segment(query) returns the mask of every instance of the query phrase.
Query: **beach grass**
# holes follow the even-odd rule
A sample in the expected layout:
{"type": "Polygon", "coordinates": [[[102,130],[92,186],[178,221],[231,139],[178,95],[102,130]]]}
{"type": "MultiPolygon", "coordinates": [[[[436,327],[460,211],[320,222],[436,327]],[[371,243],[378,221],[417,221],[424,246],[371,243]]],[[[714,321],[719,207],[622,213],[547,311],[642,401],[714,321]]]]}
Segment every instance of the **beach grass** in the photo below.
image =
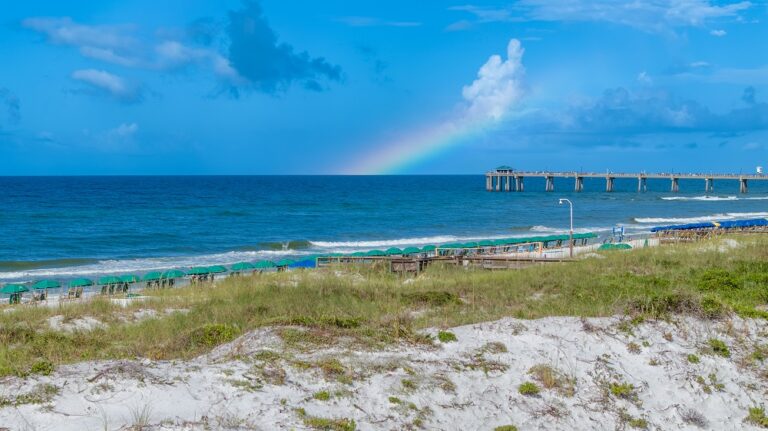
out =
{"type": "MultiPolygon", "coordinates": [[[[290,348],[307,349],[341,339],[351,340],[362,348],[374,348],[395,342],[430,343],[434,341],[417,330],[429,327],[446,328],[509,316],[524,319],[552,316],[607,316],[625,313],[638,319],[657,318],[683,313],[713,320],[732,312],[748,317],[768,318],[768,313],[755,307],[768,303],[768,236],[756,234],[734,236],[692,243],[624,251],[612,251],[571,263],[548,264],[507,271],[491,271],[434,264],[416,278],[392,274],[379,267],[342,267],[228,278],[214,285],[147,291],[149,298],[123,307],[103,298],[53,307],[22,306],[0,314],[0,375],[25,375],[42,370],[49,374],[51,366],[82,361],[144,357],[152,359],[192,358],[253,329],[268,326],[284,328],[278,332],[290,348]],[[64,323],[88,317],[102,323],[87,330],[64,331],[52,329],[48,319],[59,315],[64,323]],[[154,310],[151,318],[135,318],[148,310],[154,310]]],[[[625,330],[631,331],[631,318],[625,330]]]]}

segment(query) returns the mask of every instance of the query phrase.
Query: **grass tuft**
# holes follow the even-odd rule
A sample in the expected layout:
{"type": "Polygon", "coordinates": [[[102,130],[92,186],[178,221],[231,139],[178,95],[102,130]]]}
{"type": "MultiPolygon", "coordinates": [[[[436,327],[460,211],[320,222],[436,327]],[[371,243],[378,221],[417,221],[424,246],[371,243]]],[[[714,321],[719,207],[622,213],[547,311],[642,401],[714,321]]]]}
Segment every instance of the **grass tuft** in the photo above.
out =
{"type": "Polygon", "coordinates": [[[456,342],[457,338],[455,334],[451,332],[447,331],[439,331],[438,334],[438,338],[440,342],[445,343],[452,342],[456,342]]]}
{"type": "Polygon", "coordinates": [[[531,382],[523,382],[518,388],[518,392],[523,395],[528,396],[536,396],[540,393],[540,389],[535,383],[531,382]]]}
{"type": "Polygon", "coordinates": [[[722,357],[729,358],[731,355],[730,351],[726,344],[722,340],[714,339],[709,339],[708,342],[709,347],[711,348],[713,353],[717,355],[722,357]]]}

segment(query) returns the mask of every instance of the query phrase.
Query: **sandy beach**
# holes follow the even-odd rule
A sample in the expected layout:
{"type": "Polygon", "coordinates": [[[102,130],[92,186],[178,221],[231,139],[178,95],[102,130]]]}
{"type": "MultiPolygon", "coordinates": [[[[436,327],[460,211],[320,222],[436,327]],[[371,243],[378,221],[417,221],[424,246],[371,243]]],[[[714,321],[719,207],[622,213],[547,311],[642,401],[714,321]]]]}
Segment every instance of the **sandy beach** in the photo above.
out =
{"type": "Polygon", "coordinates": [[[166,361],[136,360],[90,362],[61,367],[49,377],[3,378],[0,397],[15,397],[54,386],[57,393],[39,405],[4,406],[0,411],[0,424],[9,429],[63,430],[114,429],[179,430],[228,429],[307,429],[307,417],[354,421],[358,430],[425,429],[484,430],[511,423],[522,430],[611,430],[628,428],[630,421],[646,421],[648,429],[683,430],[706,429],[731,430],[757,429],[744,422],[749,407],[762,402],[768,390],[764,366],[749,362],[751,344],[764,340],[768,325],[765,321],[735,318],[715,323],[685,317],[667,322],[629,324],[620,317],[588,319],[561,317],[526,321],[509,319],[449,329],[457,341],[435,343],[431,348],[400,345],[381,351],[364,351],[339,345],[304,351],[285,346],[272,327],[252,332],[191,361],[166,361]],[[536,367],[550,366],[555,376],[548,387],[530,371],[536,367]],[[723,340],[728,347],[730,358],[711,352],[708,339],[723,340]],[[330,360],[338,366],[332,370],[309,369],[301,364],[330,360]],[[538,394],[520,394],[520,384],[533,381],[541,388],[538,394]]]}

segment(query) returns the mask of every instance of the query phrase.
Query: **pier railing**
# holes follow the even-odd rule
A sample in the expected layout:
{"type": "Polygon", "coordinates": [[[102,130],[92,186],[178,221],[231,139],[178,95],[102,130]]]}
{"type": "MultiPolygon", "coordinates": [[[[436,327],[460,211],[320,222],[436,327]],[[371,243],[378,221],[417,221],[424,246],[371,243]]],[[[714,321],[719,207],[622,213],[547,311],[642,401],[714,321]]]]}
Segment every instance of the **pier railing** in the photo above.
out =
{"type": "Polygon", "coordinates": [[[679,192],[679,180],[684,179],[696,179],[704,181],[704,192],[714,192],[714,180],[735,180],[739,182],[739,193],[748,193],[748,181],[768,180],[768,175],[758,174],[699,173],[628,173],[608,172],[604,173],[588,172],[558,172],[536,171],[496,170],[485,173],[487,191],[515,191],[520,192],[524,191],[524,178],[545,178],[545,191],[554,191],[554,178],[572,178],[574,182],[574,191],[581,192],[584,188],[584,178],[604,178],[606,182],[606,192],[613,192],[615,188],[615,180],[628,178],[637,179],[637,188],[638,192],[647,190],[647,179],[668,179],[671,183],[671,192],[679,192]]]}

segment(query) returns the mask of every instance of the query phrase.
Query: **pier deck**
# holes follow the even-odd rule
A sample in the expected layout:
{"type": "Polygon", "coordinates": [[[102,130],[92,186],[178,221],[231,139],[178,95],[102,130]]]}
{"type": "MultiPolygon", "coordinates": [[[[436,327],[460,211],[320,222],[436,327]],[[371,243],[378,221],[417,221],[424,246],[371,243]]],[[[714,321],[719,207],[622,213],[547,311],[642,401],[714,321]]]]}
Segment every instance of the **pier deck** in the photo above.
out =
{"type": "Polygon", "coordinates": [[[521,171],[500,168],[485,173],[487,191],[515,191],[520,192],[524,191],[524,178],[545,178],[545,191],[554,191],[554,178],[572,178],[574,182],[574,191],[581,192],[584,188],[583,182],[584,178],[604,178],[606,182],[606,192],[613,192],[615,188],[615,180],[627,178],[637,179],[637,188],[638,192],[647,190],[647,179],[666,179],[670,180],[672,192],[679,192],[679,181],[683,179],[687,180],[691,179],[704,180],[704,192],[714,192],[714,180],[726,180],[739,181],[739,193],[748,193],[748,181],[755,181],[768,180],[768,175],[760,174],[697,173],[619,173],[609,172],[605,173],[587,172],[556,172],[534,171],[521,171]]]}

